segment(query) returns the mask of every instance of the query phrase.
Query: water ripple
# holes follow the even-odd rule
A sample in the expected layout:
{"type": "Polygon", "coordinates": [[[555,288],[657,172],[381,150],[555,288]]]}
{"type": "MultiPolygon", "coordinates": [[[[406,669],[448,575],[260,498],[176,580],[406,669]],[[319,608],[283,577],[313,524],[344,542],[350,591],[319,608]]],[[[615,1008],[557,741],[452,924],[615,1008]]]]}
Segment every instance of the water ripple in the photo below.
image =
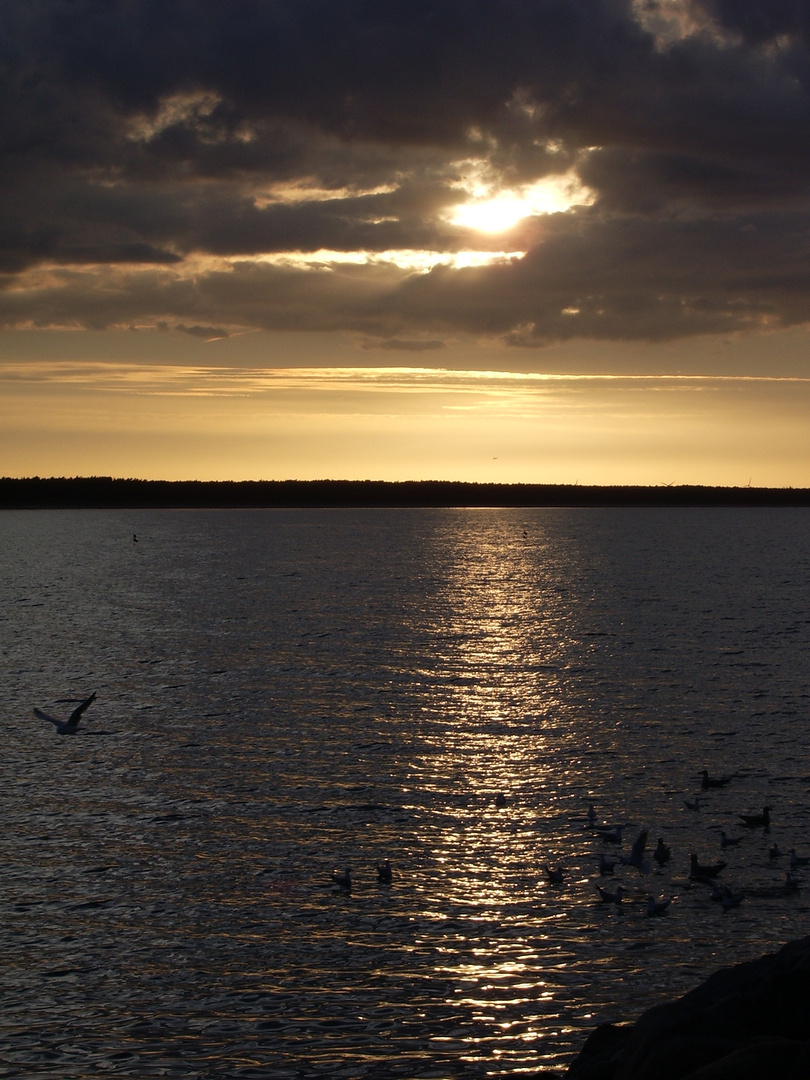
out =
{"type": "Polygon", "coordinates": [[[0,588],[0,629],[9,689],[4,705],[1,941],[5,948],[0,1075],[97,1080],[102,1077],[491,1076],[564,1066],[596,1022],[627,1017],[692,985],[719,965],[747,958],[809,930],[804,892],[783,889],[787,858],[769,859],[769,845],[802,849],[808,830],[807,732],[810,584],[807,519],[803,511],[494,511],[9,513],[0,516],[0,549],[10,570],[0,588]],[[627,889],[620,908],[599,901],[597,856],[618,854],[587,827],[590,803],[607,822],[627,824],[623,855],[642,826],[672,845],[673,861],[644,878],[627,865],[604,880],[627,889]],[[725,849],[723,879],[748,894],[740,908],[725,914],[706,885],[689,880],[689,854],[720,858],[720,830],[745,833],[739,847],[725,849]],[[75,739],[55,737],[31,716],[31,707],[79,697],[94,688],[100,696],[75,739]],[[742,830],[738,815],[774,806],[771,832],[742,830]],[[724,789],[700,791],[701,768],[735,776],[724,789]],[[662,919],[645,916],[649,894],[675,898],[662,919]],[[332,885],[332,869],[351,866],[351,892],[332,885]],[[395,871],[391,886],[377,881],[376,866],[388,857],[395,871]],[[562,883],[548,881],[546,864],[563,869],[562,883]]]}

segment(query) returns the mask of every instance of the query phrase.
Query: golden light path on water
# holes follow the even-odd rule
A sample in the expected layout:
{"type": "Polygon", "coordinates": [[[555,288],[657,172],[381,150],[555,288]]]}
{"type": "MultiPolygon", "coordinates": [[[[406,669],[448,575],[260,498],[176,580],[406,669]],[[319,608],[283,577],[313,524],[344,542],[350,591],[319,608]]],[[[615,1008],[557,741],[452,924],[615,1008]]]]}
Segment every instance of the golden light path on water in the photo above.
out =
{"type": "MultiPolygon", "coordinates": [[[[432,676],[447,685],[443,702],[444,722],[428,708],[435,732],[425,737],[427,756],[412,769],[416,788],[434,795],[437,819],[429,848],[435,867],[437,893],[426,897],[430,916],[439,921],[455,910],[459,928],[438,952],[436,974],[453,980],[455,1004],[468,1010],[475,1022],[498,1029],[499,1057],[521,1056],[521,1044],[529,1044],[534,1058],[540,1025],[548,1031],[549,1005],[554,996],[539,943],[548,937],[548,926],[561,917],[557,910],[543,911],[543,900],[525,902],[536,881],[539,819],[563,777],[553,775],[555,755],[543,726],[561,705],[558,678],[567,617],[551,582],[537,590],[537,549],[527,549],[524,539],[472,532],[454,542],[442,536],[452,554],[445,569],[448,581],[436,605],[442,615],[431,626],[431,649],[437,661],[432,676]],[[469,803],[448,822],[448,811],[459,791],[467,793],[477,801],[472,815],[469,803]],[[499,925],[498,943],[494,949],[485,932],[490,922],[499,925]],[[538,609],[544,611],[538,639],[538,609]]],[[[492,1056],[491,1044],[476,1054],[476,1039],[470,1039],[467,1053],[471,1062],[492,1056]]]]}

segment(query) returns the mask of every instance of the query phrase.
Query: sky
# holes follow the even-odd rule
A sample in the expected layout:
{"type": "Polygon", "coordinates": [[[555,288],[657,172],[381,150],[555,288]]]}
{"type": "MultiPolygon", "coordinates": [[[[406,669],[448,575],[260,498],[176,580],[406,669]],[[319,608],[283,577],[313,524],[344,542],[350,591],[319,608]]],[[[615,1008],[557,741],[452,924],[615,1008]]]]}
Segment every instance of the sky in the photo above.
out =
{"type": "Polygon", "coordinates": [[[106,475],[169,479],[432,479],[498,482],[810,486],[810,0],[157,0],[0,0],[0,476],[106,475]]]}

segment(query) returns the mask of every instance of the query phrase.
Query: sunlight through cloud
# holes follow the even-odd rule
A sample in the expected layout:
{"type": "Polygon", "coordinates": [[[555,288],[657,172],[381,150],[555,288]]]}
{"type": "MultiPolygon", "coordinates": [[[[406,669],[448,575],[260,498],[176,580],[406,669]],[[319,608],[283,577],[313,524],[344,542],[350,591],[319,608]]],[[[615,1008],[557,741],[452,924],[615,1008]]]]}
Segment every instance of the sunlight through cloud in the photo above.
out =
{"type": "Polygon", "coordinates": [[[564,212],[575,206],[593,204],[595,193],[583,185],[573,172],[560,175],[549,176],[532,184],[510,189],[501,189],[496,182],[488,181],[484,176],[474,176],[461,185],[471,198],[455,208],[449,220],[454,224],[484,232],[502,232],[514,227],[522,218],[564,212]]]}

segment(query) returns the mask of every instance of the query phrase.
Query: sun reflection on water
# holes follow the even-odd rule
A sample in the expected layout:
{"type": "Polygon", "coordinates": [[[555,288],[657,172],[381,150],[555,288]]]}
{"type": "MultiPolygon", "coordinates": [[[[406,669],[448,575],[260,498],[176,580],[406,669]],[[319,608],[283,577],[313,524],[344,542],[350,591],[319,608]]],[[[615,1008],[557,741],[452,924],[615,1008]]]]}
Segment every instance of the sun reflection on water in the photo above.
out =
{"type": "Polygon", "coordinates": [[[410,769],[413,791],[431,803],[421,809],[421,835],[425,844],[424,914],[448,928],[437,946],[433,927],[436,977],[451,980],[453,1004],[469,1011],[472,1028],[465,1037],[468,1061],[491,1055],[496,1040],[499,1058],[538,1063],[536,1028],[554,1018],[555,983],[565,970],[565,960],[548,965],[549,941],[557,937],[561,911],[542,879],[542,861],[563,855],[552,848],[566,814],[564,743],[564,680],[571,649],[581,646],[565,596],[545,566],[543,551],[550,542],[537,527],[525,531],[517,517],[489,519],[483,511],[479,528],[456,532],[451,517],[435,535],[436,557],[445,584],[436,597],[429,629],[433,655],[433,692],[421,710],[428,726],[410,769]],[[490,1030],[484,1039],[480,1025],[490,1030]]]}

